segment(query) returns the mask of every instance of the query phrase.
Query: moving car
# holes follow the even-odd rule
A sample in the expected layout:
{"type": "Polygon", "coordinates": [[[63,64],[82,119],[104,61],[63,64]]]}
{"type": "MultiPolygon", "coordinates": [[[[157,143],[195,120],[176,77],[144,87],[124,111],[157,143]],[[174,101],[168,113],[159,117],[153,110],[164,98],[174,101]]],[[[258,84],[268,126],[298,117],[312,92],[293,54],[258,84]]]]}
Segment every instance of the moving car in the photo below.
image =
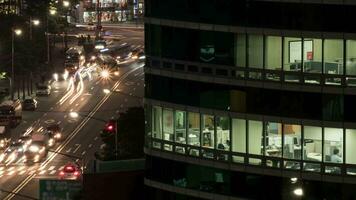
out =
{"type": "Polygon", "coordinates": [[[28,135],[24,136],[19,137],[18,141],[17,142],[22,144],[23,146],[24,151],[26,151],[32,142],[32,136],[28,135]]]}
{"type": "Polygon", "coordinates": [[[6,163],[10,163],[15,161],[23,156],[24,151],[23,146],[22,144],[18,142],[14,142],[5,150],[3,154],[0,155],[0,162],[6,163]]]}
{"type": "Polygon", "coordinates": [[[62,130],[60,126],[58,125],[60,124],[51,124],[46,128],[46,132],[49,136],[49,137],[54,139],[56,141],[54,142],[59,142],[63,140],[62,130]]]}
{"type": "Polygon", "coordinates": [[[73,180],[77,180],[81,179],[82,175],[81,169],[80,168],[77,164],[73,163],[67,163],[59,173],[59,179],[73,180]]]}
{"type": "Polygon", "coordinates": [[[48,151],[46,147],[46,143],[43,141],[33,141],[25,152],[24,151],[25,157],[25,162],[39,162],[47,156],[48,151]]]}
{"type": "Polygon", "coordinates": [[[11,131],[10,127],[6,126],[0,126],[0,149],[2,149],[2,150],[6,148],[7,148],[10,143],[11,139],[11,131]]]}
{"type": "Polygon", "coordinates": [[[49,96],[51,92],[51,86],[47,85],[39,85],[37,86],[36,95],[41,96],[41,95],[45,95],[49,96]]]}
{"type": "Polygon", "coordinates": [[[26,110],[35,110],[37,107],[38,102],[33,98],[28,98],[24,100],[23,103],[23,109],[26,110]]]}

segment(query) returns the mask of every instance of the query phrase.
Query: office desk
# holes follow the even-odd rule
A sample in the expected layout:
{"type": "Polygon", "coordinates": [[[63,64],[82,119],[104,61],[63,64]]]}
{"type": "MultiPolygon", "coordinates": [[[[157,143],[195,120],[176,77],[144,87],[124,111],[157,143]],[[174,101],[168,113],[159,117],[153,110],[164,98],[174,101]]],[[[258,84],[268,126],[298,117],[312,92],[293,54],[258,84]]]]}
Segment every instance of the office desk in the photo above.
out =
{"type": "Polygon", "coordinates": [[[307,159],[313,161],[317,161],[321,162],[322,161],[322,157],[321,153],[318,153],[312,152],[307,154],[307,159]]]}

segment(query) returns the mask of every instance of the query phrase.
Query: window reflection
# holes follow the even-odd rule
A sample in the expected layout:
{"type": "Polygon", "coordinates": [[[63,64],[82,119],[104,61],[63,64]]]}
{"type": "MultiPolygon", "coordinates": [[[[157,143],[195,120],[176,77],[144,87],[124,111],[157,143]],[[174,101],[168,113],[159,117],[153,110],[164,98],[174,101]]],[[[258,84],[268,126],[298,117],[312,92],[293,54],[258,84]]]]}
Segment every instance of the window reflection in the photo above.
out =
{"type": "Polygon", "coordinates": [[[275,70],[281,70],[282,66],[282,37],[272,36],[268,36],[266,37],[265,46],[265,61],[266,69],[275,70]]]}
{"type": "Polygon", "coordinates": [[[324,42],[324,73],[327,74],[343,74],[343,40],[335,39],[325,39],[324,42]]]}
{"type": "Polygon", "coordinates": [[[162,139],[169,141],[173,141],[173,110],[168,109],[164,109],[163,112],[163,128],[164,138],[162,139]]]}
{"type": "Polygon", "coordinates": [[[231,144],[230,139],[230,121],[228,117],[216,117],[216,140],[217,138],[216,144],[217,146],[215,147],[219,150],[222,150],[229,151],[230,149],[231,144]]]}
{"type": "Polygon", "coordinates": [[[214,148],[214,116],[210,115],[202,115],[202,147],[210,148],[214,148]]]}
{"type": "Polygon", "coordinates": [[[304,159],[307,160],[321,162],[322,160],[322,141],[321,143],[322,137],[322,127],[306,126],[304,128],[304,159]]]}
{"type": "Polygon", "coordinates": [[[301,158],[301,127],[300,125],[284,124],[283,127],[284,138],[283,157],[286,158],[291,159],[295,159],[300,160],[301,158]]]}
{"type": "Polygon", "coordinates": [[[235,65],[239,67],[245,67],[246,65],[246,34],[236,34],[235,39],[235,65]]]}
{"type": "Polygon", "coordinates": [[[263,68],[263,36],[261,35],[248,35],[248,61],[249,67],[256,68],[263,68]]]}
{"type": "Polygon", "coordinates": [[[191,145],[196,146],[200,146],[200,117],[199,113],[188,112],[188,144],[191,145]]]}
{"type": "Polygon", "coordinates": [[[324,128],[324,162],[341,163],[343,163],[343,130],[338,128],[324,128]]]}
{"type": "Polygon", "coordinates": [[[285,71],[301,71],[302,50],[302,42],[301,38],[285,37],[284,40],[284,46],[283,59],[284,61],[283,66],[285,71]]]}
{"type": "Polygon", "coordinates": [[[356,75],[356,40],[347,40],[346,43],[346,74],[349,75],[356,75]]]}
{"type": "MultiPolygon", "coordinates": [[[[322,170],[320,162],[340,164],[344,163],[351,164],[356,164],[355,151],[356,130],[352,129],[345,129],[345,146],[343,145],[344,141],[343,128],[335,128],[311,126],[303,126],[303,132],[304,138],[302,138],[302,126],[293,124],[284,124],[273,122],[266,122],[250,120],[240,119],[232,118],[225,116],[217,116],[164,108],[153,105],[151,115],[152,137],[163,141],[153,141],[152,146],[160,149],[162,144],[164,150],[173,151],[173,145],[164,141],[174,141],[177,143],[175,147],[175,152],[185,154],[186,150],[190,156],[202,156],[208,158],[214,158],[225,161],[229,160],[229,150],[237,153],[231,157],[233,162],[244,163],[246,157],[251,164],[262,164],[260,156],[264,155],[270,158],[266,158],[266,165],[276,167],[282,164],[279,160],[271,157],[285,158],[283,164],[284,168],[297,170],[303,167],[303,170],[317,172],[322,170]],[[244,157],[247,150],[250,156],[244,157]],[[184,145],[186,141],[190,148],[184,145]],[[248,142],[246,147],[246,136],[248,142]],[[299,162],[302,158],[304,162],[299,162]]],[[[341,174],[341,168],[326,164],[324,173],[341,174]]],[[[356,173],[350,168],[347,173],[356,173]]]]}
{"type": "Polygon", "coordinates": [[[303,42],[303,49],[304,47],[303,56],[303,68],[304,72],[311,73],[322,73],[322,40],[320,39],[313,39],[305,38],[303,42]]]}
{"type": "Polygon", "coordinates": [[[175,141],[179,143],[185,143],[186,141],[186,112],[184,111],[175,111],[175,141]]]}
{"type": "Polygon", "coordinates": [[[266,135],[265,146],[266,144],[265,151],[265,155],[268,156],[277,157],[281,157],[282,153],[282,128],[280,123],[268,122],[266,124],[266,135]]]}
{"type": "Polygon", "coordinates": [[[250,154],[261,155],[262,155],[263,145],[263,129],[262,122],[260,121],[248,121],[248,131],[249,129],[248,136],[248,149],[250,154]]]}
{"type": "MultiPolygon", "coordinates": [[[[355,157],[356,147],[355,143],[356,141],[356,129],[346,129],[346,136],[345,140],[346,144],[346,163],[349,164],[356,164],[356,155],[355,157]]],[[[356,173],[356,169],[354,172],[356,173]]]]}
{"type": "Polygon", "coordinates": [[[162,139],[162,111],[161,107],[154,106],[153,108],[152,117],[152,128],[153,138],[162,139]]]}

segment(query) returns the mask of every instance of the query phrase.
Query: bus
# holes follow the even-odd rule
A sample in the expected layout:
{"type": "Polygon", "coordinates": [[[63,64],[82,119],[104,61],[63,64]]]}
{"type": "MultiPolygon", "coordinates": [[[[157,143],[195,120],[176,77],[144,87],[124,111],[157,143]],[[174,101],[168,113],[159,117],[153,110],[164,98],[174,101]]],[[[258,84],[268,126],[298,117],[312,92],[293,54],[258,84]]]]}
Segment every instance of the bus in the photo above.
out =
{"type": "Polygon", "coordinates": [[[21,122],[22,118],[22,106],[20,100],[16,100],[12,101],[11,100],[7,101],[4,101],[4,102],[0,104],[0,126],[7,126],[14,127],[18,125],[21,122]]]}

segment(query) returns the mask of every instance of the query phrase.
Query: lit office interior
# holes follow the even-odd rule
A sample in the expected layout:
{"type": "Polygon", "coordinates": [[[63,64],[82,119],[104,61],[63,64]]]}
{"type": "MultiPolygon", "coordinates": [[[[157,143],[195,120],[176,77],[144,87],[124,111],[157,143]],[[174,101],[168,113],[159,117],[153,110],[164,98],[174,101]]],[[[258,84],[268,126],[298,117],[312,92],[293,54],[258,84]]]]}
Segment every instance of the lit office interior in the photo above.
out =
{"type": "MultiPolygon", "coordinates": [[[[248,66],[251,68],[274,70],[295,71],[295,72],[302,71],[305,73],[340,75],[344,75],[344,62],[346,65],[346,75],[356,75],[356,40],[330,39],[302,38],[272,36],[254,35],[236,34],[235,45],[235,65],[242,67],[248,66]],[[344,52],[344,45],[346,45],[346,52],[344,52]],[[246,51],[248,59],[246,63],[246,51]],[[345,56],[346,62],[343,61],[345,56]]],[[[312,76],[306,79],[306,83],[318,83],[321,81],[312,76]]],[[[266,78],[272,79],[279,79],[279,77],[274,77],[275,73],[266,78]]],[[[257,73],[255,77],[253,75],[249,78],[255,78],[259,79],[261,75],[257,73]]],[[[331,82],[338,83],[338,80],[328,80],[331,82]]],[[[286,81],[296,81],[291,77],[286,81]]]]}
{"type": "MultiPolygon", "coordinates": [[[[146,133],[156,141],[152,143],[153,147],[167,151],[174,151],[180,154],[187,154],[191,156],[200,156],[210,159],[216,159],[224,161],[228,160],[228,153],[232,151],[232,162],[240,163],[245,162],[252,165],[262,165],[262,158],[266,158],[265,166],[274,167],[280,167],[281,164],[285,169],[321,172],[321,163],[331,166],[325,166],[325,173],[341,174],[340,164],[356,164],[356,157],[353,155],[356,150],[356,129],[349,129],[311,126],[296,124],[285,124],[274,122],[241,119],[224,116],[216,116],[208,114],[203,114],[163,108],[157,106],[153,106],[151,111],[152,121],[152,129],[146,133]],[[283,163],[277,161],[283,159],[283,163]],[[247,161],[243,158],[248,157],[247,161]],[[299,164],[303,161],[302,165],[299,164]],[[233,154],[235,152],[239,154],[233,154]]],[[[356,175],[355,170],[349,170],[348,174],[356,175]]]]}

